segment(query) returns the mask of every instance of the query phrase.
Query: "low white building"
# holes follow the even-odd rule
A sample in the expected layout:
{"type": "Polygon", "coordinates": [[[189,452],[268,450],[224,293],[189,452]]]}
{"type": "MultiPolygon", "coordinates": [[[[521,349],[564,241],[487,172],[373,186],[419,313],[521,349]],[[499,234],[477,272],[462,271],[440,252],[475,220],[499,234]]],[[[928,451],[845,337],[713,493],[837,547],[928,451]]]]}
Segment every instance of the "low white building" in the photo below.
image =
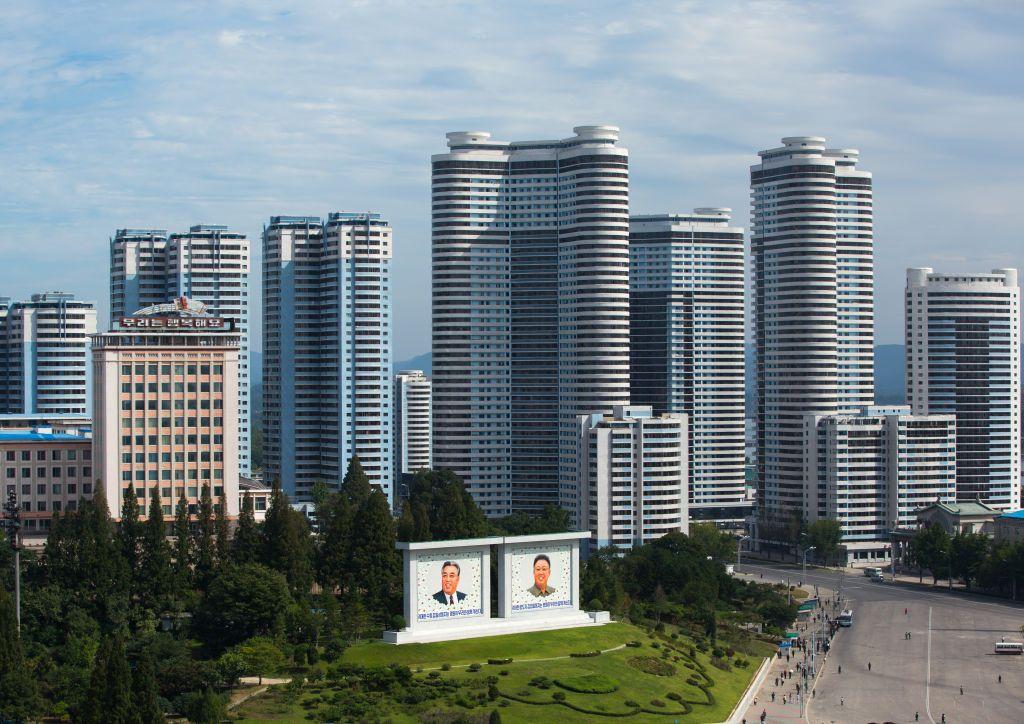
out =
{"type": "Polygon", "coordinates": [[[581,493],[578,517],[591,531],[591,545],[598,548],[610,545],[628,548],[676,531],[688,532],[688,419],[686,415],[672,413],[654,416],[649,406],[615,406],[612,412],[600,412],[578,416],[578,489],[581,493]]]}
{"type": "Polygon", "coordinates": [[[889,557],[892,529],[914,527],[916,510],[934,501],[954,502],[956,498],[956,428],[954,415],[913,415],[907,406],[872,406],[853,414],[831,415],[806,415],[804,427],[804,518],[809,523],[822,519],[838,520],[842,526],[842,541],[849,563],[883,560],[889,557]]]}

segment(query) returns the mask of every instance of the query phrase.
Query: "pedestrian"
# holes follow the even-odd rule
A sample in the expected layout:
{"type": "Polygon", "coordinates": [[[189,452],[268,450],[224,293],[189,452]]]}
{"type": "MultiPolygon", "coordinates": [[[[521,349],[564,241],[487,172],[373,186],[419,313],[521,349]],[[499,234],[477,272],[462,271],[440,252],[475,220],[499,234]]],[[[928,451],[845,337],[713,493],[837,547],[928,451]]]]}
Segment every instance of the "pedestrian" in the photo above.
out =
{"type": "Polygon", "coordinates": [[[842,668],[840,664],[838,667],[838,673],[840,676],[842,672],[842,668]]]}
{"type": "Polygon", "coordinates": [[[841,702],[841,707],[844,706],[844,698],[841,697],[840,704],[841,702]]]}
{"type": "Polygon", "coordinates": [[[867,667],[867,668],[870,673],[871,669],[871,662],[868,662],[867,667]]]}
{"type": "Polygon", "coordinates": [[[1000,683],[1000,685],[1002,680],[1001,673],[998,677],[998,683],[1000,683]]]}
{"type": "Polygon", "coordinates": [[[812,692],[812,698],[816,698],[816,689],[813,689],[812,692]]]}
{"type": "Polygon", "coordinates": [[[904,612],[906,616],[907,614],[908,616],[908,608],[905,608],[904,612]]]}
{"type": "Polygon", "coordinates": [[[917,711],[915,711],[915,722],[919,721],[919,712],[917,711]]]}
{"type": "Polygon", "coordinates": [[[771,700],[773,704],[775,702],[776,694],[773,690],[771,693],[771,700]]]}
{"type": "Polygon", "coordinates": [[[960,695],[962,696],[964,693],[963,687],[961,684],[960,689],[960,695]]]}
{"type": "Polygon", "coordinates": [[[941,724],[945,724],[946,720],[946,717],[944,713],[941,716],[941,724]]]}

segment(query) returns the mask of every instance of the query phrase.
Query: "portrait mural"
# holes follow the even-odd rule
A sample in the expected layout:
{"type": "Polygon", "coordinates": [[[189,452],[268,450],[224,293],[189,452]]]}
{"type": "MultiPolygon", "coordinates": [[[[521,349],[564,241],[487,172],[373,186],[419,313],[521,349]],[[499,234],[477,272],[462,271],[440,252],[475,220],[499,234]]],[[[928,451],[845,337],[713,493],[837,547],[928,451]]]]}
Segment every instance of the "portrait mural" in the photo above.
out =
{"type": "Polygon", "coordinates": [[[533,545],[526,544],[513,547],[511,553],[512,613],[525,613],[533,611],[544,611],[565,607],[572,607],[572,546],[567,544],[551,544],[533,545]]]}
{"type": "Polygon", "coordinates": [[[421,622],[467,618],[483,615],[482,557],[480,553],[452,551],[445,553],[421,554],[416,563],[416,589],[418,593],[416,604],[416,619],[421,622]]]}

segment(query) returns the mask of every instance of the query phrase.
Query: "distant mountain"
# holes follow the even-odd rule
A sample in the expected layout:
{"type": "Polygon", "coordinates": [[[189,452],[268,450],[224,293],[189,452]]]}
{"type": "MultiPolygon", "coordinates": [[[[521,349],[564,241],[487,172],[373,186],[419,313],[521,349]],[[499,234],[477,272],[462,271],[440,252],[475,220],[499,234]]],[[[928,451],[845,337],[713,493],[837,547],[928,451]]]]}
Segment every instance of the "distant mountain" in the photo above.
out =
{"type": "Polygon", "coordinates": [[[393,371],[408,370],[416,369],[421,370],[428,376],[431,374],[432,366],[432,353],[428,352],[409,359],[395,362],[393,365],[393,371]]]}
{"type": "MultiPolygon", "coordinates": [[[[892,344],[890,345],[878,345],[875,349],[875,365],[876,401],[880,404],[901,404],[905,399],[904,380],[904,345],[892,344]]],[[[428,352],[403,361],[396,362],[393,367],[395,371],[406,369],[420,369],[429,375],[432,368],[432,355],[428,352]]],[[[753,361],[754,349],[752,345],[748,345],[746,351],[746,387],[750,398],[755,385],[755,373],[753,361]]]]}

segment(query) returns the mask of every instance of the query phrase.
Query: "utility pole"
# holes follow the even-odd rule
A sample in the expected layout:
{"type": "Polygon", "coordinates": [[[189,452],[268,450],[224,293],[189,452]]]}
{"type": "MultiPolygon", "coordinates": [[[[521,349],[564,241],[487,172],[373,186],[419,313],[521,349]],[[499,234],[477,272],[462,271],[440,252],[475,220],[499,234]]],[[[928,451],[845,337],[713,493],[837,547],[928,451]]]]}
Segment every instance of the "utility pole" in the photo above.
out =
{"type": "Polygon", "coordinates": [[[807,554],[812,551],[817,549],[815,546],[810,546],[804,550],[803,554],[802,567],[802,579],[806,579],[806,568],[807,554]]]}
{"type": "Polygon", "coordinates": [[[10,539],[10,543],[13,553],[14,577],[14,590],[17,628],[20,634],[20,530],[21,526],[20,517],[20,507],[13,489],[9,493],[8,500],[4,506],[5,517],[2,523],[10,539]]]}

